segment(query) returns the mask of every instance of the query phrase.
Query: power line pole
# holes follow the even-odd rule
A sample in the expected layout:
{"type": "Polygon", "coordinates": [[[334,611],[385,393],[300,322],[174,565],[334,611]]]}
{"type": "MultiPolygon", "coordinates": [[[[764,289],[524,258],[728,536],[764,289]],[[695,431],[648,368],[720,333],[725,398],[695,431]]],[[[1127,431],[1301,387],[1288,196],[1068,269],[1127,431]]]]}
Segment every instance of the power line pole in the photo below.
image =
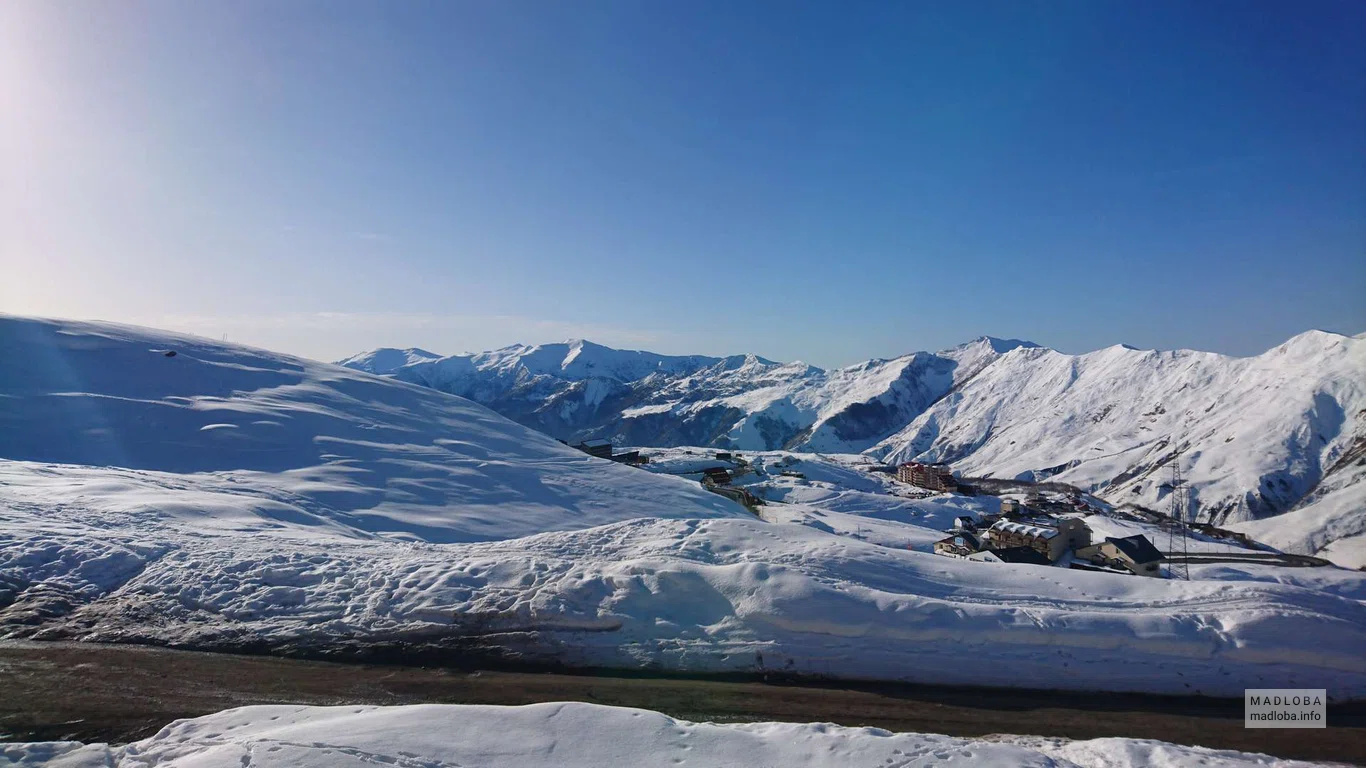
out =
{"type": "Polygon", "coordinates": [[[1172,460],[1172,475],[1170,505],[1170,521],[1168,555],[1168,568],[1169,578],[1189,581],[1188,556],[1188,529],[1186,521],[1188,506],[1188,494],[1183,482],[1180,465],[1181,457],[1181,450],[1178,446],[1172,460]]]}

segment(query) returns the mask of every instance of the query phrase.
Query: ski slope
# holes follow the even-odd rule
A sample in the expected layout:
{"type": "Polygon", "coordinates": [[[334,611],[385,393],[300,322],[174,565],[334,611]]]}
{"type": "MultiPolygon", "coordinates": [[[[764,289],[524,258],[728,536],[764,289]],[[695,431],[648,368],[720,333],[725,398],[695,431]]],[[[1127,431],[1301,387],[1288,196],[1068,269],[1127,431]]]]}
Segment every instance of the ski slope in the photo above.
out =
{"type": "Polygon", "coordinates": [[[725,724],[684,722],[653,711],[570,702],[508,707],[481,705],[416,705],[396,707],[251,706],[172,723],[150,738],[121,747],[70,742],[0,744],[0,760],[13,765],[76,768],[151,768],[174,765],[201,768],[338,768],[472,766],[491,768],[600,768],[604,766],[689,766],[696,768],[743,766],[911,768],[915,766],[974,766],[987,765],[1126,768],[1200,765],[1215,768],[1250,766],[1303,766],[1308,764],[1245,753],[1179,746],[1155,741],[1112,738],[1083,741],[1002,736],[974,739],[818,724],[759,723],[725,724]]]}

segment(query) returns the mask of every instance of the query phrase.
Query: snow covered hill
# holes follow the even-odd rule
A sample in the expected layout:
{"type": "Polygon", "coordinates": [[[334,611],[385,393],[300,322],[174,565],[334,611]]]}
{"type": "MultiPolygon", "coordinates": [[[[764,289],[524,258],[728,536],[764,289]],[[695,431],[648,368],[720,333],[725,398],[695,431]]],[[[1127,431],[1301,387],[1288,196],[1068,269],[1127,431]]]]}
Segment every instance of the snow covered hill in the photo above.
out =
{"type": "Polygon", "coordinates": [[[1311,330],[1259,356],[1242,358],[1192,351],[1145,351],[1117,346],[1082,355],[1067,355],[1026,342],[985,337],[940,353],[919,353],[826,371],[800,363],[781,364],[754,357],[672,357],[614,350],[583,342],[508,349],[399,366],[392,376],[471,398],[521,423],[564,439],[607,437],[622,445],[655,446],[703,445],[745,450],[790,450],[838,453],[863,451],[886,461],[947,461],[961,474],[1069,482],[1113,501],[1166,509],[1171,457],[1179,446],[1198,519],[1224,525],[1248,524],[1286,551],[1329,555],[1346,564],[1366,564],[1366,507],[1361,502],[1361,447],[1366,441],[1366,340],[1311,330]]]}
{"type": "Polygon", "coordinates": [[[1085,741],[999,736],[979,740],[820,724],[758,723],[734,724],[694,723],[674,719],[653,711],[571,702],[510,707],[479,705],[416,705],[396,707],[251,706],[172,723],[148,739],[125,746],[63,742],[0,744],[0,760],[7,764],[75,768],[194,766],[201,768],[335,768],[471,766],[490,768],[600,768],[604,766],[689,766],[699,768],[742,766],[913,768],[917,766],[1163,767],[1194,765],[1228,768],[1255,766],[1290,768],[1309,764],[1238,752],[1186,747],[1154,741],[1112,738],[1085,741]]]}
{"type": "Polygon", "coordinates": [[[334,366],[203,339],[115,325],[0,318],[0,472],[5,476],[0,502],[76,506],[97,498],[103,512],[163,521],[177,517],[191,526],[239,530],[286,530],[351,538],[389,537],[438,541],[477,541],[585,527],[643,516],[698,517],[746,515],[743,509],[680,479],[658,477],[589,457],[467,400],[334,366]]]}

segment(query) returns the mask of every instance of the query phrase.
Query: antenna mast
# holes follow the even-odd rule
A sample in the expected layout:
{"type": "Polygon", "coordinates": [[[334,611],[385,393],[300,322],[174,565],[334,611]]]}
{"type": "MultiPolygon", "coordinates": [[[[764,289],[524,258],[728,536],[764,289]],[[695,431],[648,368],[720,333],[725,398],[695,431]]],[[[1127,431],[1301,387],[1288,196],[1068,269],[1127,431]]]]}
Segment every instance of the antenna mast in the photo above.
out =
{"type": "Polygon", "coordinates": [[[1188,556],[1188,528],[1186,520],[1188,512],[1188,494],[1181,475],[1181,449],[1178,445],[1172,459],[1172,479],[1171,483],[1169,545],[1167,554],[1169,579],[1189,580],[1188,556]]]}

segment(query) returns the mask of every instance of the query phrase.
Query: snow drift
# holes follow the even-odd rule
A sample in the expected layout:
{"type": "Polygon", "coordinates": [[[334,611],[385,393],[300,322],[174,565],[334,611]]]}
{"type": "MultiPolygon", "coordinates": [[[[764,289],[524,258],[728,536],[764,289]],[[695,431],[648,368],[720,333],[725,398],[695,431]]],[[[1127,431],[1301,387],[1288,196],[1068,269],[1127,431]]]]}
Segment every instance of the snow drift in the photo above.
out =
{"type": "Polygon", "coordinates": [[[129,523],[112,532],[97,515],[64,505],[45,519],[6,514],[0,548],[0,576],[29,586],[5,612],[16,621],[10,632],[32,638],[143,642],[195,648],[341,652],[387,644],[458,649],[521,662],[708,672],[774,672],[857,679],[1235,696],[1247,687],[1327,687],[1333,699],[1366,697],[1366,606],[1352,598],[1287,584],[1219,581],[1179,582],[1028,566],[992,566],[881,546],[806,526],[749,520],[635,520],[596,528],[496,542],[448,545],[359,541],[316,543],[270,537],[210,536],[129,523]],[[44,617],[30,628],[19,622],[26,616],[44,617]]]}
{"type": "Polygon", "coordinates": [[[0,745],[0,760],[22,765],[86,768],[192,765],[202,768],[282,767],[335,768],[470,766],[521,768],[598,768],[602,766],[742,766],[910,768],[914,766],[1156,766],[1297,766],[1306,764],[1245,753],[1179,746],[1155,741],[1114,738],[1079,741],[998,736],[980,740],[820,724],[755,723],[737,724],[691,723],[646,710],[577,703],[548,703],[514,707],[478,705],[417,705],[397,707],[334,707],[250,706],[172,723],[150,738],[122,747],[65,742],[0,745]]]}

